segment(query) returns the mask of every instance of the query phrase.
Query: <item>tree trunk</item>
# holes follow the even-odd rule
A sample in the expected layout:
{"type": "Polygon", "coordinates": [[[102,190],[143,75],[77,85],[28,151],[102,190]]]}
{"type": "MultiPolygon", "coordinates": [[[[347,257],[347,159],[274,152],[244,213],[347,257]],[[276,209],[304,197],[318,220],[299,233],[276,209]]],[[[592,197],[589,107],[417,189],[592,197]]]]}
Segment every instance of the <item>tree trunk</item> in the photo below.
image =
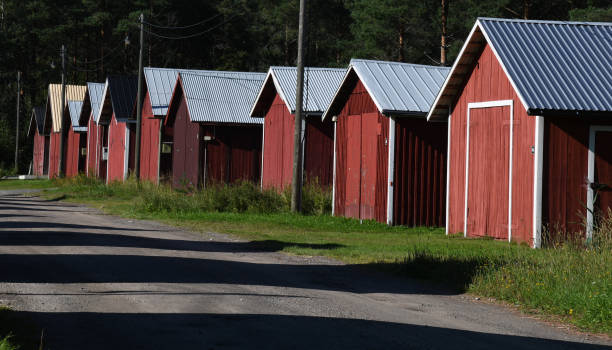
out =
{"type": "Polygon", "coordinates": [[[403,62],[404,60],[404,33],[403,26],[400,25],[398,32],[398,60],[399,62],[403,62]]]}

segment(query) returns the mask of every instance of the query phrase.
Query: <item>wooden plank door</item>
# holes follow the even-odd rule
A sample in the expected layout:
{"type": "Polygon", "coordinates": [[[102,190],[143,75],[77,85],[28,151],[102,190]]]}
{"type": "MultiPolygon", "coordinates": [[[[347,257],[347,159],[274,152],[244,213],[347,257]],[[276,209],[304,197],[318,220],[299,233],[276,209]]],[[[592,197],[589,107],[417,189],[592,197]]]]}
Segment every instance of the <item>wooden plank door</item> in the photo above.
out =
{"type": "Polygon", "coordinates": [[[595,143],[594,182],[594,188],[595,192],[594,203],[595,212],[601,216],[607,216],[608,210],[612,210],[612,130],[608,131],[609,130],[603,131],[604,130],[595,132],[595,143]]]}
{"type": "Polygon", "coordinates": [[[368,113],[362,115],[361,132],[361,188],[360,219],[375,219],[376,211],[375,212],[376,194],[377,164],[377,149],[380,126],[378,122],[378,113],[368,113]]]}
{"type": "Polygon", "coordinates": [[[351,115],[347,117],[346,128],[347,145],[346,150],[346,187],[345,191],[346,195],[345,210],[344,216],[354,218],[360,218],[361,188],[361,115],[351,115]]]}
{"type": "Polygon", "coordinates": [[[509,178],[509,147],[510,135],[509,131],[510,119],[510,107],[490,107],[471,109],[469,120],[469,146],[467,202],[467,235],[472,236],[488,236],[501,239],[508,239],[509,178]]]}

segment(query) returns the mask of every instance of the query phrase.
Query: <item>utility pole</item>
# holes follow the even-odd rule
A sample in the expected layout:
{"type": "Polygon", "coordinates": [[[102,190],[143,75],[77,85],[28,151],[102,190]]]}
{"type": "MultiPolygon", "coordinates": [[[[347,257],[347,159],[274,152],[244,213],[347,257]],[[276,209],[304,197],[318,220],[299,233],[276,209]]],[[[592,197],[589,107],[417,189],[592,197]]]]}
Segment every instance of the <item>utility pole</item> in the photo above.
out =
{"type": "Polygon", "coordinates": [[[65,146],[66,140],[65,131],[66,131],[64,118],[66,98],[66,81],[65,77],[66,73],[65,64],[65,47],[66,46],[62,45],[61,50],[62,69],[61,80],[61,109],[59,118],[60,124],[60,138],[59,161],[59,177],[63,177],[65,169],[65,153],[64,155],[66,144],[65,146]]]}
{"type": "Polygon", "coordinates": [[[441,48],[440,65],[446,66],[447,58],[447,51],[446,53],[447,45],[447,26],[448,4],[448,0],[441,0],[441,27],[442,32],[441,39],[441,48]]]}
{"type": "Polygon", "coordinates": [[[140,161],[141,131],[142,109],[142,92],[143,86],[142,82],[143,74],[143,57],[144,35],[144,15],[145,14],[141,13],[140,18],[140,41],[139,56],[138,79],[137,102],[137,118],[135,148],[135,175],[137,180],[140,181],[140,161]]]}
{"type": "Polygon", "coordinates": [[[21,73],[19,70],[17,73],[17,96],[16,119],[16,131],[15,154],[15,172],[18,173],[19,171],[18,165],[19,153],[19,137],[20,115],[20,100],[21,90],[20,83],[21,73]]]}
{"type": "Polygon", "coordinates": [[[304,71],[304,40],[306,33],[305,12],[306,4],[306,0],[300,0],[298,43],[297,74],[296,99],[294,142],[294,154],[292,187],[291,208],[292,212],[297,212],[301,211],[302,193],[302,182],[303,178],[302,171],[302,141],[301,137],[302,131],[303,107],[304,71]]]}

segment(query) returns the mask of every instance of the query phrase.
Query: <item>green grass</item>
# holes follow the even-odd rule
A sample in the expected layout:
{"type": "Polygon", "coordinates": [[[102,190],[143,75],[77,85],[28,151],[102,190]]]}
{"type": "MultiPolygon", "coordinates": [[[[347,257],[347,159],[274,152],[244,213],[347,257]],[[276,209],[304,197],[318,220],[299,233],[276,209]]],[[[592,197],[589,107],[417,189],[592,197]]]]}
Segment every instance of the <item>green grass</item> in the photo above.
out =
{"type": "Polygon", "coordinates": [[[49,188],[54,186],[54,182],[50,180],[6,180],[0,179],[0,190],[25,189],[40,189],[49,188]]]}
{"type": "MultiPolygon", "coordinates": [[[[595,237],[604,237],[588,247],[578,244],[557,245],[553,248],[535,250],[523,245],[487,239],[466,239],[456,236],[446,236],[442,229],[393,227],[370,221],[363,222],[326,215],[297,215],[288,212],[288,194],[262,193],[255,186],[243,184],[235,188],[219,187],[197,193],[186,194],[147,184],[139,186],[134,182],[105,186],[91,179],[80,178],[55,182],[58,189],[48,191],[48,195],[97,206],[109,213],[137,219],[152,219],[197,231],[211,231],[231,234],[253,241],[256,247],[281,251],[289,254],[332,257],[351,264],[360,264],[412,277],[428,280],[484,297],[490,297],[517,305],[524,310],[572,324],[584,330],[612,334],[612,222],[601,227],[595,237]]],[[[313,198],[310,212],[319,214],[328,210],[325,190],[306,189],[306,197],[313,198]]]]}

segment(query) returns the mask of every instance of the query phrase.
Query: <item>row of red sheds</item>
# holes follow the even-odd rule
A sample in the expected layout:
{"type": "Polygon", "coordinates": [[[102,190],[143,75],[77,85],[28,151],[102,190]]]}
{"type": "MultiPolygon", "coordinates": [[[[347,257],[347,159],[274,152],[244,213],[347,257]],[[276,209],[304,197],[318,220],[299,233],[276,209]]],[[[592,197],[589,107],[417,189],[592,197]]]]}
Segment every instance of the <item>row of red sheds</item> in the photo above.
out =
{"type": "MultiPolygon", "coordinates": [[[[446,227],[446,232],[524,242],[538,248],[544,231],[564,236],[572,232],[591,238],[594,225],[612,205],[612,84],[612,29],[610,24],[512,20],[479,18],[452,67],[352,59],[347,69],[306,67],[305,71],[304,114],[301,139],[304,180],[331,190],[334,215],[376,221],[393,225],[446,227]]],[[[145,93],[142,106],[140,170],[141,178],[155,183],[166,182],[176,187],[193,189],[210,185],[249,181],[281,191],[290,186],[292,180],[297,69],[293,67],[271,67],[267,73],[172,69],[147,67],[144,71],[145,93]]],[[[65,154],[67,177],[82,173],[109,181],[123,181],[134,171],[137,78],[129,76],[109,76],[105,82],[66,87],[65,111],[61,110],[61,85],[50,84],[46,107],[34,108],[29,132],[34,135],[34,174],[54,177],[59,174],[58,158],[62,124],[67,126],[65,154]]]]}

